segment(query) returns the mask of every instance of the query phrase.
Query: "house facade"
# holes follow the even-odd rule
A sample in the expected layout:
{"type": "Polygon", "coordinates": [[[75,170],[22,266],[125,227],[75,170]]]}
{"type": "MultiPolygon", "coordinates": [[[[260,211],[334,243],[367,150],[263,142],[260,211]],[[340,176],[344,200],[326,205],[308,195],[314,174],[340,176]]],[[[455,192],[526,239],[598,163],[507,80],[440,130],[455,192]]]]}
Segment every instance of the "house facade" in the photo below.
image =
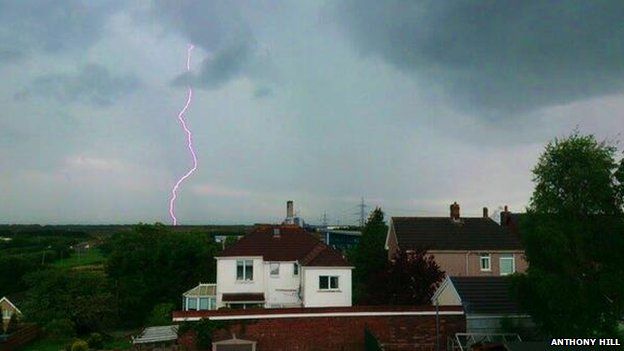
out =
{"type": "Polygon", "coordinates": [[[386,247],[389,259],[393,258],[399,249],[407,251],[419,249],[426,249],[428,253],[432,255],[439,266],[448,276],[498,276],[512,274],[516,272],[524,272],[528,266],[524,256],[524,250],[517,234],[498,224],[488,216],[487,208],[483,208],[483,217],[461,217],[459,204],[455,203],[450,206],[450,217],[392,217],[389,224],[389,228],[386,240],[386,247]]]}
{"type": "Polygon", "coordinates": [[[0,300],[0,314],[2,318],[2,331],[6,331],[10,323],[11,319],[14,315],[18,318],[20,318],[22,314],[20,310],[6,297],[2,297],[0,300]]]}
{"type": "Polygon", "coordinates": [[[262,225],[257,227],[230,247],[224,250],[217,258],[216,307],[242,308],[261,307],[267,308],[351,306],[351,273],[353,269],[340,253],[323,243],[298,225],[262,225]]]}

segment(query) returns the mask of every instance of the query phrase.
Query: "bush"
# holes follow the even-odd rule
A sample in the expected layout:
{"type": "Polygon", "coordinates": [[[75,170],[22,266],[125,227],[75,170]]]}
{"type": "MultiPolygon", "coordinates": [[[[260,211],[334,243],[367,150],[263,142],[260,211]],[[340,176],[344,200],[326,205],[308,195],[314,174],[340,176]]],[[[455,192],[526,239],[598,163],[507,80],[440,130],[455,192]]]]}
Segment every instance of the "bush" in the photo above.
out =
{"type": "Polygon", "coordinates": [[[147,323],[150,326],[161,326],[170,325],[172,321],[171,317],[172,313],[175,309],[175,305],[171,303],[161,303],[154,306],[147,323]]]}
{"type": "Polygon", "coordinates": [[[77,340],[73,342],[71,347],[71,351],[87,351],[89,350],[89,346],[87,342],[83,340],[79,339],[77,339],[77,340]]]}
{"type": "Polygon", "coordinates": [[[103,336],[99,333],[91,333],[88,339],[87,340],[88,346],[93,349],[102,349],[104,341],[103,336]]]}
{"type": "Polygon", "coordinates": [[[65,339],[74,336],[75,332],[75,325],[71,320],[67,319],[54,319],[45,325],[44,330],[48,337],[55,339],[65,339]]]}

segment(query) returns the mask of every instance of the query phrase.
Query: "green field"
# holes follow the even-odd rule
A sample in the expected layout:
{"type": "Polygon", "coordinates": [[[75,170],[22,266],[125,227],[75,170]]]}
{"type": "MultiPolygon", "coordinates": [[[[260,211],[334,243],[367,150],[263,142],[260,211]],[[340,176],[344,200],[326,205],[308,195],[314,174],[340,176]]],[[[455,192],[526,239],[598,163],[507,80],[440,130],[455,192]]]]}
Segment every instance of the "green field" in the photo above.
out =
{"type": "Polygon", "coordinates": [[[105,259],[101,252],[96,247],[85,252],[72,254],[69,258],[64,259],[60,259],[54,262],[53,266],[59,268],[74,268],[83,266],[87,266],[100,265],[104,263],[105,259]]]}

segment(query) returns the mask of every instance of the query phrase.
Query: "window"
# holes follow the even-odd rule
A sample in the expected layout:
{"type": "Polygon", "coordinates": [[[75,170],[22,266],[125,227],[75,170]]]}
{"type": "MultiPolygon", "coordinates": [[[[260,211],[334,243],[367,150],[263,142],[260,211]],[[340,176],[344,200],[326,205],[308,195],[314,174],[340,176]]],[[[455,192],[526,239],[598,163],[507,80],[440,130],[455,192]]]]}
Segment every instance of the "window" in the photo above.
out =
{"type": "Polygon", "coordinates": [[[209,300],[209,309],[213,310],[216,309],[216,297],[210,297],[209,300]]]}
{"type": "Polygon", "coordinates": [[[197,310],[197,298],[187,298],[187,309],[190,310],[197,310]]]}
{"type": "Polygon", "coordinates": [[[12,315],[12,311],[8,309],[3,309],[2,311],[2,315],[4,319],[10,319],[10,318],[12,315]]]}
{"type": "Polygon", "coordinates": [[[199,298],[199,310],[208,310],[209,308],[209,299],[207,298],[199,298]]]}
{"type": "Polygon", "coordinates": [[[274,277],[280,276],[279,275],[279,263],[271,263],[270,266],[270,275],[274,277]]]}
{"type": "Polygon", "coordinates": [[[339,277],[337,276],[319,276],[319,290],[337,290],[339,287],[338,280],[339,282],[339,277]]]}
{"type": "Polygon", "coordinates": [[[253,280],[253,260],[237,260],[237,274],[236,279],[239,280],[253,280]]]}
{"type": "Polygon", "coordinates": [[[481,271],[491,271],[491,258],[490,254],[481,254],[480,259],[480,267],[481,271]]]}
{"type": "Polygon", "coordinates": [[[500,275],[506,275],[513,274],[515,271],[515,260],[513,254],[501,254],[500,259],[500,275]]]}
{"type": "Polygon", "coordinates": [[[293,273],[296,277],[299,273],[299,267],[297,263],[294,263],[293,269],[293,273]]]}

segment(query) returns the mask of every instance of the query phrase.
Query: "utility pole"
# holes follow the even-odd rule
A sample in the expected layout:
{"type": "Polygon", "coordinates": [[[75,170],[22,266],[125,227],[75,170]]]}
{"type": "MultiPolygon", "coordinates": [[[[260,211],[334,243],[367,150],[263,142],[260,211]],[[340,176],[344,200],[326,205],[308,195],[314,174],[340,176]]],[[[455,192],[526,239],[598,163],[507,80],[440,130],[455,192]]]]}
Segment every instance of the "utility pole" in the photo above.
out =
{"type": "Polygon", "coordinates": [[[361,199],[361,203],[358,206],[360,210],[359,213],[360,220],[359,218],[360,227],[364,227],[366,220],[366,207],[369,207],[365,204],[363,196],[361,199]]]}

